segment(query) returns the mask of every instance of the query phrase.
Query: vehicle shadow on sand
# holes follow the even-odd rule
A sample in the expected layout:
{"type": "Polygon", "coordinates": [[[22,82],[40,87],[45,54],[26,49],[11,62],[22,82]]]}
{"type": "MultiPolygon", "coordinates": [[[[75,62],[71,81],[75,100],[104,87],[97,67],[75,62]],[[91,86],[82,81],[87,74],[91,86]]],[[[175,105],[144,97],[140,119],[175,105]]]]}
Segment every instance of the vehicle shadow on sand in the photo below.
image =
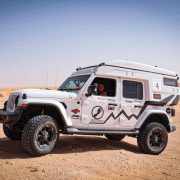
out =
{"type": "MultiPolygon", "coordinates": [[[[56,146],[54,150],[51,154],[61,154],[76,153],[80,153],[93,151],[112,150],[123,150],[138,154],[140,153],[137,146],[124,141],[112,141],[107,139],[102,136],[74,136],[69,135],[65,136],[60,136],[60,137],[56,146]]],[[[33,158],[32,156],[25,152],[26,151],[22,148],[21,141],[14,141],[10,140],[7,138],[0,138],[0,159],[13,159],[18,158],[22,159],[33,158]]]]}

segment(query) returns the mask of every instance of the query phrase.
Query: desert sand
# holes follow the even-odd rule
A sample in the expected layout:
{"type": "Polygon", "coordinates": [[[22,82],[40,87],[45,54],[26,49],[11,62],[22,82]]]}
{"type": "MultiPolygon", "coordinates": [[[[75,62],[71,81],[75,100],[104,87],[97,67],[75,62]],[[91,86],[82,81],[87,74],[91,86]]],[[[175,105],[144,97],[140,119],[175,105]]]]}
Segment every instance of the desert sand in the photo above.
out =
{"type": "MultiPolygon", "coordinates": [[[[174,119],[177,129],[175,132],[169,134],[169,142],[164,152],[157,156],[143,154],[139,152],[135,138],[126,137],[122,142],[113,142],[108,140],[102,136],[93,136],[61,135],[56,148],[51,154],[41,157],[36,158],[32,157],[23,150],[20,141],[16,142],[8,139],[4,136],[2,129],[2,125],[0,125],[0,179],[16,179],[20,180],[29,179],[100,179],[173,179],[180,179],[180,107],[178,104],[176,116],[174,119]]],[[[12,89],[0,90],[0,105],[2,109],[4,103],[12,89]]]]}

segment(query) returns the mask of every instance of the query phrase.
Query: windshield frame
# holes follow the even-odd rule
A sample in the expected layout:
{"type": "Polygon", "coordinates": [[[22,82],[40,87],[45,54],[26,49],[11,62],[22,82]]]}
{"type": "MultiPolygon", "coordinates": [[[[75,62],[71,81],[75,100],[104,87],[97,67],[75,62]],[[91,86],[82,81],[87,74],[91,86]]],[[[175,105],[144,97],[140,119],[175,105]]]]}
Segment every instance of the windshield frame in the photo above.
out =
{"type": "Polygon", "coordinates": [[[78,91],[82,89],[87,82],[91,76],[90,74],[83,74],[85,75],[80,75],[72,76],[68,77],[60,86],[58,89],[60,91],[78,91]],[[75,89],[67,88],[62,88],[63,85],[65,85],[65,82],[67,85],[66,81],[67,83],[69,79],[69,81],[74,78],[83,77],[83,76],[87,76],[87,78],[83,85],[79,88],[75,89]]]}

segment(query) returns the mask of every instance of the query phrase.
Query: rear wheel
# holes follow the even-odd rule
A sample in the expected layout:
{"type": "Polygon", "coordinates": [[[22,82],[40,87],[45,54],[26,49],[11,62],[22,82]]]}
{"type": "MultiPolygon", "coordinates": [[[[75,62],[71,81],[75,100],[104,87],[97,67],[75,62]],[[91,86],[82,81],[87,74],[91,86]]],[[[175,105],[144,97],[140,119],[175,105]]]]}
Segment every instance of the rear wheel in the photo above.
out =
{"type": "Polygon", "coordinates": [[[162,124],[155,122],[148,124],[144,127],[143,127],[138,136],[137,140],[139,148],[142,152],[148,154],[152,154],[156,155],[161,153],[166,147],[168,140],[168,134],[166,129],[162,124]]]}
{"type": "Polygon", "coordinates": [[[7,127],[7,126],[3,124],[3,131],[6,136],[7,137],[12,140],[18,141],[16,140],[21,140],[22,134],[21,132],[14,129],[11,129],[7,127]]]}
{"type": "Polygon", "coordinates": [[[125,135],[114,135],[106,134],[105,137],[110,140],[117,141],[122,141],[120,140],[124,139],[125,135]]]}
{"type": "Polygon", "coordinates": [[[24,128],[22,136],[22,144],[25,150],[31,154],[35,156],[40,156],[45,155],[51,152],[54,148],[59,136],[59,131],[58,126],[53,118],[49,116],[45,115],[41,115],[33,118],[28,121],[24,128]]]}

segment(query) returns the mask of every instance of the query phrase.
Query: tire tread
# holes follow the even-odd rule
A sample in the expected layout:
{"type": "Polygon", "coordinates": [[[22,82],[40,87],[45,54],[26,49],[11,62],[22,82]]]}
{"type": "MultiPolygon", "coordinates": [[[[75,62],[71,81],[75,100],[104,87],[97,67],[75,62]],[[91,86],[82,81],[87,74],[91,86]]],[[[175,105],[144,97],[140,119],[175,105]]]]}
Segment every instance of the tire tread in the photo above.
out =
{"type": "Polygon", "coordinates": [[[29,120],[25,126],[23,130],[22,137],[22,145],[25,150],[34,156],[40,156],[45,155],[41,153],[36,151],[34,146],[33,141],[35,131],[38,127],[39,126],[44,123],[48,121],[54,122],[56,124],[52,117],[51,117],[47,115],[38,115],[40,116],[36,116],[29,120]]]}
{"type": "Polygon", "coordinates": [[[155,127],[159,127],[163,129],[166,133],[167,132],[166,128],[161,124],[157,122],[153,122],[151,123],[150,123],[146,125],[141,129],[137,138],[137,140],[138,146],[140,151],[146,154],[152,154],[157,155],[161,153],[161,152],[165,149],[166,145],[160,152],[156,153],[150,150],[147,145],[147,136],[150,130],[155,127]]]}

